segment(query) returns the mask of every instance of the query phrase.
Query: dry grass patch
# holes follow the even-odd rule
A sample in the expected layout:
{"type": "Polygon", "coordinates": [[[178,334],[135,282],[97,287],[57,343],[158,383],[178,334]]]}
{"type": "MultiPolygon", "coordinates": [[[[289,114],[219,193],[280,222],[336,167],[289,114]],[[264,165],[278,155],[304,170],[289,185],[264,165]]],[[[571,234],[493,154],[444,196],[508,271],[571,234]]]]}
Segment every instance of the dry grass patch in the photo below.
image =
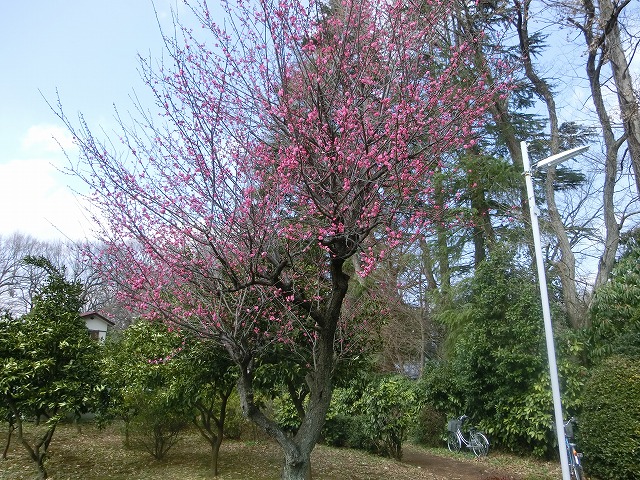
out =
{"type": "MultiPolygon", "coordinates": [[[[62,424],[57,429],[50,448],[50,454],[46,466],[53,480],[199,480],[211,478],[209,463],[209,448],[196,431],[188,431],[168,453],[164,461],[157,461],[149,454],[138,448],[125,448],[120,430],[116,425],[100,431],[93,424],[84,424],[79,434],[72,425],[62,424]]],[[[366,454],[355,450],[330,448],[320,445],[313,451],[312,468],[314,479],[331,480],[368,480],[383,479],[406,480],[465,480],[490,478],[489,471],[513,473],[506,469],[507,458],[496,456],[485,460],[498,463],[476,464],[476,469],[463,465],[471,460],[463,458],[449,458],[437,449],[428,451],[439,465],[439,469],[407,464],[366,454]]],[[[227,441],[223,443],[220,453],[218,480],[274,480],[279,478],[282,459],[281,449],[268,440],[250,441],[227,441]]],[[[14,436],[7,461],[0,461],[0,480],[27,480],[36,478],[36,469],[23,448],[14,436]]],[[[511,478],[545,480],[549,478],[543,474],[530,476],[524,460],[516,476],[504,477],[511,478]]],[[[7,432],[5,426],[0,426],[0,441],[4,447],[7,432]]]]}

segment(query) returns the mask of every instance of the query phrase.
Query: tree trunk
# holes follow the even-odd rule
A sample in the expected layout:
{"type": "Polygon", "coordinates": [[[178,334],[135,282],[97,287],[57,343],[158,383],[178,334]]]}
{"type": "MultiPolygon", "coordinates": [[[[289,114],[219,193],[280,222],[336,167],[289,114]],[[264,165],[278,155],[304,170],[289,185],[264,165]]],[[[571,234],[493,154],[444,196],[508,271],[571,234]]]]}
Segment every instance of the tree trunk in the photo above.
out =
{"type": "Polygon", "coordinates": [[[282,480],[311,480],[311,470],[310,455],[305,455],[300,452],[296,452],[287,454],[285,450],[285,460],[281,476],[282,480]]]}
{"type": "MultiPolygon", "coordinates": [[[[336,330],[350,278],[343,270],[345,259],[335,254],[330,261],[330,271],[332,286],[332,291],[325,301],[324,308],[308,312],[317,324],[316,330],[317,336],[313,354],[311,371],[307,375],[305,380],[309,390],[307,407],[299,428],[292,438],[274,421],[266,416],[255,402],[253,385],[254,373],[253,368],[254,358],[236,345],[227,345],[230,355],[240,368],[240,375],[237,384],[243,415],[257,425],[280,445],[284,454],[282,478],[288,480],[309,480],[311,476],[310,455],[320,436],[330,404],[333,386],[333,374],[335,366],[334,343],[336,330]]],[[[345,252],[348,250],[345,238],[345,252]]]]}
{"type": "Polygon", "coordinates": [[[19,440],[35,464],[38,470],[38,479],[44,479],[48,478],[48,474],[45,468],[44,463],[48,449],[56,428],[57,424],[50,425],[42,436],[35,444],[33,449],[24,434],[24,427],[21,415],[16,405],[12,399],[8,397],[7,404],[15,421],[15,429],[19,440]]]}
{"type": "MultiPolygon", "coordinates": [[[[548,172],[545,188],[546,197],[552,230],[557,240],[561,257],[556,263],[558,274],[562,284],[562,293],[567,315],[572,328],[580,328],[583,324],[585,307],[578,297],[576,285],[576,272],[575,257],[572,251],[570,241],[555,202],[555,192],[553,184],[555,177],[555,170],[552,166],[548,172]]],[[[556,154],[560,152],[560,145],[559,124],[554,96],[548,83],[538,75],[534,68],[531,58],[528,32],[529,0],[522,2],[515,0],[518,8],[518,19],[517,23],[520,48],[526,75],[539,98],[545,102],[549,119],[550,129],[550,146],[551,154],[556,154]]]]}
{"type": "Polygon", "coordinates": [[[600,0],[601,24],[605,25],[606,49],[612,72],[618,98],[624,130],[634,172],[637,192],[640,196],[640,115],[638,101],[629,70],[629,66],[622,43],[620,27],[618,20],[620,11],[631,1],[626,0],[614,6],[611,0],[600,0]]]}
{"type": "Polygon", "coordinates": [[[12,436],[13,433],[16,428],[15,424],[15,420],[12,414],[10,414],[10,417],[8,421],[8,427],[7,438],[4,450],[3,451],[2,459],[7,461],[8,457],[8,451],[10,447],[12,436]]]}
{"type": "Polygon", "coordinates": [[[282,429],[259,409],[254,400],[253,385],[253,373],[250,365],[245,365],[238,381],[238,388],[243,414],[277,442],[283,450],[284,458],[282,473],[282,479],[293,480],[310,480],[311,476],[310,454],[320,434],[328,408],[330,402],[318,401],[318,395],[311,394],[307,411],[299,430],[294,437],[288,437],[282,429]]]}
{"type": "Polygon", "coordinates": [[[594,285],[594,289],[606,282],[613,268],[620,235],[620,226],[617,222],[614,207],[614,198],[616,178],[618,170],[617,155],[624,139],[616,140],[609,115],[606,108],[600,82],[601,70],[606,58],[603,48],[606,37],[606,26],[604,32],[600,34],[595,34],[594,29],[599,27],[599,23],[596,17],[595,7],[591,0],[583,0],[582,4],[586,19],[585,24],[580,24],[574,21],[570,22],[582,32],[588,49],[586,68],[593,100],[599,120],[605,146],[605,172],[603,191],[603,209],[605,229],[604,249],[599,261],[597,275],[594,285]]]}
{"type": "Polygon", "coordinates": [[[48,478],[48,473],[44,465],[44,463],[45,455],[43,454],[39,455],[37,461],[36,459],[36,463],[38,471],[38,477],[40,480],[44,480],[48,478]]]}
{"type": "Polygon", "coordinates": [[[211,468],[213,476],[216,477],[218,476],[218,466],[219,452],[223,439],[222,434],[219,434],[214,441],[211,446],[211,468]]]}

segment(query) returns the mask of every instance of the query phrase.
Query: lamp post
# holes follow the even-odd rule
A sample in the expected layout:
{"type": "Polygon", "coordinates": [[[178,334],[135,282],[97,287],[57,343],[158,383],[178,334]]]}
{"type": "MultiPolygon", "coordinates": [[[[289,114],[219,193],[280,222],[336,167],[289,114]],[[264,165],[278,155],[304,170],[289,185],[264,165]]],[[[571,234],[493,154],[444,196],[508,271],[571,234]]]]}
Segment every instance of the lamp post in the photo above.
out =
{"type": "MultiPolygon", "coordinates": [[[[561,464],[563,480],[570,480],[569,468],[565,440],[564,424],[556,358],[547,287],[537,214],[532,178],[532,168],[529,161],[527,146],[526,142],[521,142],[522,159],[530,213],[539,283],[543,314],[546,344],[547,350],[553,400],[557,438],[561,464]]],[[[587,150],[589,146],[584,146],[565,151],[542,160],[532,167],[538,169],[544,167],[554,166],[587,150]]]]}

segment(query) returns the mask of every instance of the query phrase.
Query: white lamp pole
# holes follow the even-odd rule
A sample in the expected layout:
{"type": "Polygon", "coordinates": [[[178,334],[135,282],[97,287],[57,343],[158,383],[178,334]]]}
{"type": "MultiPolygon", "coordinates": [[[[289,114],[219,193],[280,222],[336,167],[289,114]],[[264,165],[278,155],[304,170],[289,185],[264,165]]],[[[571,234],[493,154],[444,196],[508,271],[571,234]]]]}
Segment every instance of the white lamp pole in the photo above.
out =
{"type": "MultiPolygon", "coordinates": [[[[522,159],[530,213],[539,283],[543,314],[545,333],[552,392],[558,445],[562,471],[562,480],[570,480],[569,468],[565,440],[564,424],[555,351],[554,341],[544,263],[542,255],[541,241],[534,194],[531,169],[526,142],[521,142],[522,159]]],[[[554,166],[587,150],[588,146],[575,148],[549,157],[535,164],[535,168],[554,166]]]]}

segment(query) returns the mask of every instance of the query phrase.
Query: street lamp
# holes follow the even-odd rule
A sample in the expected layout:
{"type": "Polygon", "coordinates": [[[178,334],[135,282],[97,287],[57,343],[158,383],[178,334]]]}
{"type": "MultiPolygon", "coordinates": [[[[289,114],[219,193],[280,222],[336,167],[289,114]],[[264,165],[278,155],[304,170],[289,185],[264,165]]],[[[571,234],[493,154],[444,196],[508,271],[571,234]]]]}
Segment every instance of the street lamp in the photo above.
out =
{"type": "MultiPolygon", "coordinates": [[[[531,219],[531,225],[533,233],[534,245],[543,313],[546,343],[554,408],[556,431],[562,471],[562,480],[570,480],[569,468],[567,455],[563,416],[559,385],[557,366],[549,302],[539,229],[532,179],[532,168],[529,161],[527,145],[523,140],[521,147],[524,173],[531,219]]],[[[534,165],[535,169],[554,166],[587,150],[589,146],[583,146],[560,153],[544,159],[534,165]]]]}

